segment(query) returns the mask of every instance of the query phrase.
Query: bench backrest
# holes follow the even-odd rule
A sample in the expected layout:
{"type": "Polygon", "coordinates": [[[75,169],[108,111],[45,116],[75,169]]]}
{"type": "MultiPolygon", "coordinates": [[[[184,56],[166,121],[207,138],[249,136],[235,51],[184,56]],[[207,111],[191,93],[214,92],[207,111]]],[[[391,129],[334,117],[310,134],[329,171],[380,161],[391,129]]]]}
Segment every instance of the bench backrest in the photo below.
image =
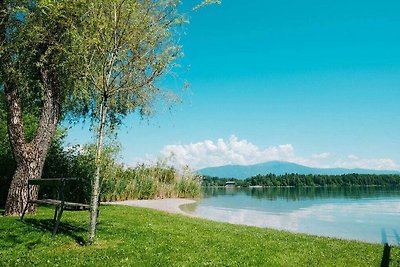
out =
{"type": "Polygon", "coordinates": [[[75,202],[88,203],[89,201],[90,186],[90,182],[86,180],[81,178],[71,177],[65,177],[63,178],[51,178],[29,179],[28,182],[28,186],[40,186],[40,198],[63,199],[67,201],[75,202]]]}
{"type": "Polygon", "coordinates": [[[28,182],[29,185],[37,185],[56,186],[60,186],[68,182],[73,181],[84,182],[84,180],[80,178],[70,177],[66,178],[47,178],[33,179],[29,179],[28,182]]]}

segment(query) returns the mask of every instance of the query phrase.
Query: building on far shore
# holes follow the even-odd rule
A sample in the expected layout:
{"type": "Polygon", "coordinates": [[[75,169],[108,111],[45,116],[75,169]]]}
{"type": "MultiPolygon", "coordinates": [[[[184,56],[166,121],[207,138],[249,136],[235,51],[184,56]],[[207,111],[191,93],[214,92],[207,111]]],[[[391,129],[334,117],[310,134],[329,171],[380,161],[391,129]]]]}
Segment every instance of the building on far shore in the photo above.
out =
{"type": "Polygon", "coordinates": [[[236,182],[234,181],[227,181],[225,185],[225,187],[235,187],[236,186],[236,182]]]}

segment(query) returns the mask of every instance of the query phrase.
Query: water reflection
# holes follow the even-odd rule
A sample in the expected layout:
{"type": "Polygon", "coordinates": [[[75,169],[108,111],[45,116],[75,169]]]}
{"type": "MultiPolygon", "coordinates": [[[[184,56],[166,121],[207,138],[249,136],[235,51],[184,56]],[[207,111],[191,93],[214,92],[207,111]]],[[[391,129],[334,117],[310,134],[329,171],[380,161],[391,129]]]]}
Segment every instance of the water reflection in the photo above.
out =
{"type": "Polygon", "coordinates": [[[212,187],[204,188],[204,197],[211,197],[226,196],[228,195],[233,196],[239,193],[244,193],[249,196],[259,199],[275,200],[279,198],[293,201],[297,201],[305,199],[326,198],[351,198],[355,199],[360,198],[394,197],[400,197],[400,188],[378,187],[374,186],[368,187],[353,186],[355,187],[268,187],[262,188],[258,187],[242,188],[234,188],[212,187]]]}
{"type": "Polygon", "coordinates": [[[400,190],[396,188],[365,187],[315,188],[206,188],[204,194],[205,198],[198,202],[184,207],[185,211],[200,217],[237,224],[243,224],[255,226],[272,228],[318,235],[360,240],[379,243],[385,241],[389,243],[398,245],[400,238],[398,234],[400,223],[400,190]]]}

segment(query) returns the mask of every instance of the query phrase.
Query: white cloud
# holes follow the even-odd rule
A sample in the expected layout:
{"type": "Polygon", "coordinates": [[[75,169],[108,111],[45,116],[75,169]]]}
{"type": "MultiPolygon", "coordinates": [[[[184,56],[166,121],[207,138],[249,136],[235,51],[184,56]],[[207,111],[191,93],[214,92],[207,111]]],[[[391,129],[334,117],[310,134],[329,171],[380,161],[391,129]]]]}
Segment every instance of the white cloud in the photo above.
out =
{"type": "Polygon", "coordinates": [[[176,145],[168,145],[163,148],[160,153],[163,158],[172,158],[172,162],[178,166],[188,165],[194,169],[232,164],[245,165],[250,165],[275,160],[288,161],[312,167],[325,168],[357,168],[383,170],[400,170],[400,165],[393,160],[388,158],[384,158],[370,159],[352,155],[345,157],[332,157],[331,153],[327,152],[313,154],[308,157],[300,157],[295,154],[295,150],[292,144],[287,144],[272,146],[265,148],[261,148],[244,139],[240,140],[233,134],[227,141],[221,138],[215,141],[207,140],[195,143],[176,145]]]}
{"type": "Polygon", "coordinates": [[[357,160],[360,158],[354,155],[348,155],[348,159],[353,160],[357,160]]]}
{"type": "Polygon", "coordinates": [[[175,161],[180,165],[189,165],[195,169],[213,166],[218,166],[230,164],[248,165],[273,160],[277,160],[294,161],[294,149],[291,144],[287,144],[269,147],[265,149],[261,149],[257,146],[246,140],[239,140],[236,136],[232,135],[229,140],[219,139],[215,142],[207,140],[201,142],[184,145],[167,145],[162,149],[161,154],[166,157],[173,155],[175,161]]]}
{"type": "Polygon", "coordinates": [[[330,155],[330,153],[326,152],[318,154],[314,154],[313,153],[312,158],[319,159],[325,159],[329,157],[330,155]]]}
{"type": "Polygon", "coordinates": [[[400,168],[399,164],[398,164],[393,160],[388,158],[368,159],[363,159],[359,157],[352,155],[350,155],[346,160],[342,160],[342,159],[339,160],[334,163],[334,167],[347,168],[360,168],[364,169],[385,170],[399,170],[400,168]]]}

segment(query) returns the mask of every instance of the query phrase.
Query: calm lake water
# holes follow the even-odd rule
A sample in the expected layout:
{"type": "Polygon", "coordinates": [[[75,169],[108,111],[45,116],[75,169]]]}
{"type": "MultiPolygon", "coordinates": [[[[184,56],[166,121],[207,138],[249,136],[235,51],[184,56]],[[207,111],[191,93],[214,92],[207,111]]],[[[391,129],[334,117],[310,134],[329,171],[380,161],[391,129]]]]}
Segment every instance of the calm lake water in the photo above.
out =
{"type": "Polygon", "coordinates": [[[218,221],[279,229],[322,236],[327,236],[378,243],[389,243],[395,245],[400,245],[400,188],[360,187],[348,187],[334,188],[207,188],[204,193],[204,198],[196,203],[183,206],[182,209],[197,216],[218,221]]]}

